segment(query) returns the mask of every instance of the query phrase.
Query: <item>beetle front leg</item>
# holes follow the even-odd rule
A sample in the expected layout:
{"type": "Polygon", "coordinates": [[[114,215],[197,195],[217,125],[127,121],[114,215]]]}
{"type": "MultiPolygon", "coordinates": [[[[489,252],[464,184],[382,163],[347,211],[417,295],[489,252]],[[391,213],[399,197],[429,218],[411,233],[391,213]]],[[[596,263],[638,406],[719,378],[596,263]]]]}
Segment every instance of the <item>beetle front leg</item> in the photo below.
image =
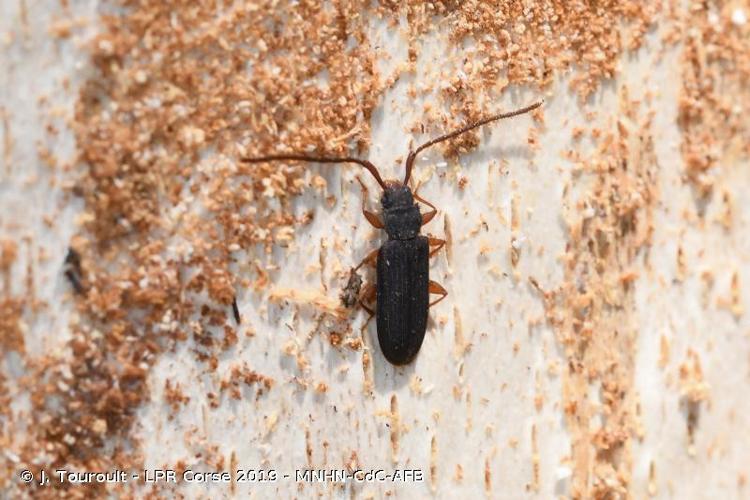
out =
{"type": "Polygon", "coordinates": [[[430,236],[428,239],[428,245],[435,248],[429,251],[429,257],[431,257],[446,245],[446,240],[435,238],[430,236]]]}
{"type": "Polygon", "coordinates": [[[364,184],[358,176],[357,180],[360,184],[362,192],[362,211],[365,217],[371,225],[378,229],[384,229],[384,224],[381,219],[377,214],[371,212],[366,209],[366,202],[368,198],[368,190],[364,184]]]}
{"type": "Polygon", "coordinates": [[[434,281],[430,280],[429,283],[428,290],[430,294],[438,294],[442,296],[431,303],[427,307],[432,307],[444,299],[448,294],[448,293],[441,285],[434,281]]]}
{"type": "Polygon", "coordinates": [[[422,225],[426,225],[428,223],[434,218],[437,213],[437,208],[433,204],[422,198],[414,191],[413,195],[415,199],[429,206],[432,210],[422,215],[422,225]]]}

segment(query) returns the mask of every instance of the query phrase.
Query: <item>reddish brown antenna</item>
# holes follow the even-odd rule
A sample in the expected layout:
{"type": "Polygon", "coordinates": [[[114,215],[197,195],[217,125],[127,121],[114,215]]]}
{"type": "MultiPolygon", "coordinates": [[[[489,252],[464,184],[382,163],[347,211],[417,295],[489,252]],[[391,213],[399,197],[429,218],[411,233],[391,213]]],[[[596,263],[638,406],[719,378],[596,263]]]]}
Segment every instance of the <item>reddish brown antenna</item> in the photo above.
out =
{"type": "Polygon", "coordinates": [[[289,155],[282,154],[280,155],[274,155],[259,157],[251,157],[241,158],[240,162],[249,163],[257,163],[271,161],[302,161],[320,163],[355,163],[361,165],[371,173],[383,190],[386,188],[385,184],[380,175],[375,165],[368,161],[350,157],[336,158],[316,157],[304,155],[289,154],[289,155]]]}
{"type": "Polygon", "coordinates": [[[408,184],[411,175],[413,164],[418,154],[425,149],[431,146],[458,136],[473,129],[492,122],[498,120],[509,118],[529,112],[541,106],[544,101],[542,100],[533,104],[517,110],[491,116],[465,126],[462,128],[431,140],[421,145],[409,153],[406,162],[406,169],[404,185],[408,184]]]}

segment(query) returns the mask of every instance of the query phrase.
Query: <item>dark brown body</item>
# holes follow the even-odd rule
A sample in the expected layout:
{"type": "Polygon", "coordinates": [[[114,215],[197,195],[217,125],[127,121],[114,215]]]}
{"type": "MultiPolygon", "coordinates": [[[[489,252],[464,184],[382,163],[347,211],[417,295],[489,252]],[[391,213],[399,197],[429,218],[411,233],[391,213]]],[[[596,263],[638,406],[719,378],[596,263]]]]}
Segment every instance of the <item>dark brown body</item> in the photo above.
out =
{"type": "Polygon", "coordinates": [[[377,296],[376,313],[378,338],[381,349],[386,359],[394,365],[403,365],[412,361],[421,347],[425,335],[429,304],[429,242],[427,237],[420,235],[422,216],[409,187],[398,183],[387,183],[381,198],[383,226],[389,238],[378,251],[377,266],[377,296]]]}
{"type": "Polygon", "coordinates": [[[386,241],[379,250],[377,264],[377,330],[380,347],[386,359],[396,365],[406,364],[412,361],[420,349],[425,335],[428,315],[429,293],[429,250],[428,239],[424,236],[418,235],[411,239],[386,241]]]}

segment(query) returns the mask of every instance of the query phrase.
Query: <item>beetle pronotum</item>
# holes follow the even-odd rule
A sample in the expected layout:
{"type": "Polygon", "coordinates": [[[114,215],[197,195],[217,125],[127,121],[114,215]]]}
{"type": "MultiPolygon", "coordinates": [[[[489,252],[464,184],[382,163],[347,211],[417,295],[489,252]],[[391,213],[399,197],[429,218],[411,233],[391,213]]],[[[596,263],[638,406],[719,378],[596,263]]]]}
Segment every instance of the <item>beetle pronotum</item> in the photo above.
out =
{"type": "Polygon", "coordinates": [[[411,362],[419,351],[425,335],[429,308],[447,296],[447,291],[439,284],[429,279],[429,259],[445,244],[444,240],[420,235],[420,227],[431,221],[437,213],[436,207],[412,192],[409,183],[414,163],[419,153],[429,147],[460,135],[488,123],[530,112],[542,105],[541,101],[514,111],[493,115],[431,140],[410,151],[406,159],[404,181],[383,180],[377,168],[369,161],[351,157],[331,158],[300,154],[281,154],[258,157],[245,157],[240,160],[246,163],[254,163],[274,161],[300,161],[322,163],[356,163],[369,171],[383,190],[381,198],[381,216],[365,209],[366,187],[362,184],[363,196],[362,210],[366,219],[375,227],[386,231],[388,239],[381,247],[370,252],[354,270],[365,264],[376,266],[376,286],[367,286],[359,303],[371,314],[375,314],[364,302],[376,298],[376,318],[379,344],[386,359],[393,364],[402,365],[411,362]],[[422,214],[414,199],[429,206],[431,210],[422,214]],[[435,301],[429,302],[429,294],[441,295],[435,301]]]}

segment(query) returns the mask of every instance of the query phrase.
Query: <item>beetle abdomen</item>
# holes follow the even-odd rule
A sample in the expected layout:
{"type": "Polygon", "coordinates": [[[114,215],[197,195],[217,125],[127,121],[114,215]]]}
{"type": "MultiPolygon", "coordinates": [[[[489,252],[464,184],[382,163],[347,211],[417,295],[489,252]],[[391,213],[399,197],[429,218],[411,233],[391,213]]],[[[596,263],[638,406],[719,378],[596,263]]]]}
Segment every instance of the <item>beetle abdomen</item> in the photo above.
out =
{"type": "Polygon", "coordinates": [[[380,347],[386,359],[393,364],[405,364],[410,362],[418,352],[424,339],[428,314],[429,256],[428,238],[420,235],[410,240],[387,240],[379,250],[377,265],[377,330],[380,347]]]}

